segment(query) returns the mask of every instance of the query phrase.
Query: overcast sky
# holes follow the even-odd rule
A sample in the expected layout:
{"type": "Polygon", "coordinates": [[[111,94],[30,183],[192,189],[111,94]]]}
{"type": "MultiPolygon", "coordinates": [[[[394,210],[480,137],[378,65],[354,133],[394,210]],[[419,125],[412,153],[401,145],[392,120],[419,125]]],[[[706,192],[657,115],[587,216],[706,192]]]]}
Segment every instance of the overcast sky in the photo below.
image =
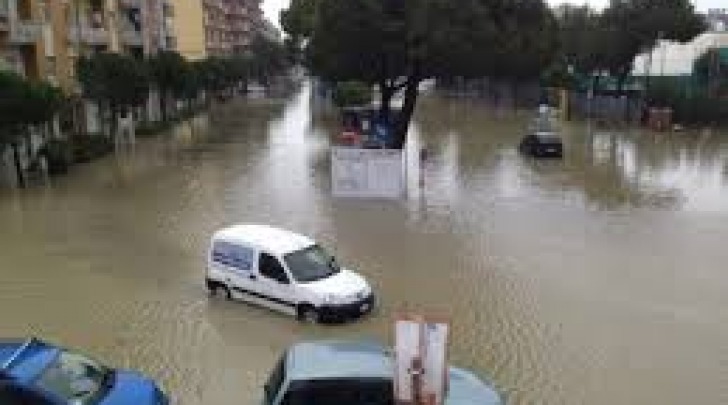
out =
{"type": "MultiPolygon", "coordinates": [[[[277,25],[278,25],[278,15],[280,10],[288,5],[290,0],[264,0],[263,5],[263,9],[266,16],[270,21],[277,25]]],[[[706,11],[711,8],[728,8],[728,0],[694,0],[694,3],[700,11],[706,11]]],[[[562,3],[583,4],[587,3],[596,8],[600,8],[605,6],[609,0],[547,0],[547,2],[553,5],[557,5],[562,3]]]]}

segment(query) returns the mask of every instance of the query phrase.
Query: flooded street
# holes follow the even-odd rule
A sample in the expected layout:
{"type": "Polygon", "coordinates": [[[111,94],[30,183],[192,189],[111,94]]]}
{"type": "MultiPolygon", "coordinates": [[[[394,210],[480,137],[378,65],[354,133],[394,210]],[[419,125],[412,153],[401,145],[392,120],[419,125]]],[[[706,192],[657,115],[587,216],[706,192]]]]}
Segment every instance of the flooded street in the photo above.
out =
{"type": "Polygon", "coordinates": [[[267,374],[284,347],[304,339],[372,338],[388,342],[395,314],[412,309],[449,318],[453,325],[450,360],[493,380],[511,404],[726,404],[728,398],[728,134],[706,133],[651,134],[598,129],[579,124],[565,129],[565,161],[536,161],[522,158],[516,151],[527,118],[491,112],[475,103],[431,98],[422,101],[411,141],[407,197],[400,202],[338,200],[331,198],[328,155],[330,125],[312,117],[308,88],[285,102],[238,101],[160,138],[140,141],[134,149],[79,167],[47,187],[0,192],[0,336],[34,335],[88,352],[111,364],[138,369],[158,380],[180,405],[255,404],[267,374]],[[264,309],[209,298],[204,288],[205,249],[212,231],[236,222],[269,223],[314,236],[334,251],[341,262],[369,277],[381,301],[377,311],[360,322],[334,326],[305,325],[264,309]],[[417,148],[425,143],[430,151],[423,190],[418,186],[417,148]]]}

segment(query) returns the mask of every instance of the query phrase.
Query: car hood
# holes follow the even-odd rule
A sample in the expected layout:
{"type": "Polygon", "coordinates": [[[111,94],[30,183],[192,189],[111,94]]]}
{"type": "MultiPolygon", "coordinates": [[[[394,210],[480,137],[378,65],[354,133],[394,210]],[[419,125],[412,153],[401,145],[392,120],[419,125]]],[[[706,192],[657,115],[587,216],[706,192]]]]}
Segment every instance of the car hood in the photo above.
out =
{"type": "Polygon", "coordinates": [[[154,382],[136,373],[128,371],[116,371],[114,378],[114,384],[103,400],[98,405],[165,405],[168,403],[166,398],[158,388],[154,382]]]}
{"type": "Polygon", "coordinates": [[[359,299],[363,298],[371,292],[369,285],[365,279],[360,275],[347,269],[342,269],[339,273],[324,279],[302,284],[300,286],[312,293],[316,294],[331,295],[343,299],[359,299]]]}
{"type": "Polygon", "coordinates": [[[449,390],[445,401],[445,405],[500,405],[503,403],[499,395],[492,387],[470,372],[456,368],[450,368],[449,375],[449,390]]]}

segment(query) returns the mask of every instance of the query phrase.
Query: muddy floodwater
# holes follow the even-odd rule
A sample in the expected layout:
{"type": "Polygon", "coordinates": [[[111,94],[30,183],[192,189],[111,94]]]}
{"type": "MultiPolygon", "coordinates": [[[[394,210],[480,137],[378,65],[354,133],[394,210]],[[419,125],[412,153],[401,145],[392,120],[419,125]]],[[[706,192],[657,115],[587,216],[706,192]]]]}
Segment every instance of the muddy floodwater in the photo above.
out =
{"type": "Polygon", "coordinates": [[[713,132],[653,134],[575,124],[564,129],[566,151],[564,161],[534,161],[520,157],[515,149],[526,126],[526,116],[493,112],[475,102],[424,98],[412,131],[407,196],[400,201],[354,201],[332,199],[329,172],[330,122],[313,117],[308,87],[285,100],[236,101],[162,136],[141,141],[113,156],[74,168],[69,175],[21,192],[0,190],[0,336],[34,335],[88,352],[110,364],[138,369],[158,380],[180,405],[255,404],[266,376],[280,352],[292,342],[309,339],[369,338],[391,342],[391,320],[400,312],[417,311],[449,318],[453,326],[450,360],[491,380],[512,404],[728,404],[728,134],[713,132]],[[273,224],[313,236],[334,251],[340,262],[367,275],[381,299],[376,313],[359,322],[335,326],[308,326],[264,309],[209,298],[203,287],[206,245],[213,230],[237,221],[273,224]],[[424,187],[420,188],[417,149],[423,144],[431,151],[424,165],[424,187]]]}

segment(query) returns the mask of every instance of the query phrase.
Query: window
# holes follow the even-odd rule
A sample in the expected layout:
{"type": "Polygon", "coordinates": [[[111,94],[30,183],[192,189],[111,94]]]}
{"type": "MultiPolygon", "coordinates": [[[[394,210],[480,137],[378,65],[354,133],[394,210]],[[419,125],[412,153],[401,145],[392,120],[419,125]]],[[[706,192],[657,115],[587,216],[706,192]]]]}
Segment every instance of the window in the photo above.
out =
{"type": "Polygon", "coordinates": [[[35,385],[64,399],[75,405],[88,405],[97,403],[99,399],[104,397],[113,382],[113,371],[82,355],[66,351],[62,351],[52,363],[43,372],[35,381],[35,385]]]}
{"type": "Polygon", "coordinates": [[[281,283],[287,284],[289,282],[284,270],[279,261],[274,257],[264,253],[260,254],[260,261],[259,266],[260,274],[270,279],[275,280],[281,283]]]}
{"type": "Polygon", "coordinates": [[[360,379],[358,380],[318,380],[295,384],[287,393],[281,405],[394,405],[392,380],[370,379],[360,379]]]}
{"type": "Polygon", "coordinates": [[[341,271],[334,258],[318,245],[312,246],[286,255],[285,260],[294,278],[300,282],[310,282],[320,280],[331,276],[341,271]]]}
{"type": "Polygon", "coordinates": [[[254,256],[254,254],[252,250],[245,247],[225,242],[219,241],[214,243],[212,253],[212,259],[217,263],[243,271],[250,271],[252,267],[252,263],[254,256]]]}

